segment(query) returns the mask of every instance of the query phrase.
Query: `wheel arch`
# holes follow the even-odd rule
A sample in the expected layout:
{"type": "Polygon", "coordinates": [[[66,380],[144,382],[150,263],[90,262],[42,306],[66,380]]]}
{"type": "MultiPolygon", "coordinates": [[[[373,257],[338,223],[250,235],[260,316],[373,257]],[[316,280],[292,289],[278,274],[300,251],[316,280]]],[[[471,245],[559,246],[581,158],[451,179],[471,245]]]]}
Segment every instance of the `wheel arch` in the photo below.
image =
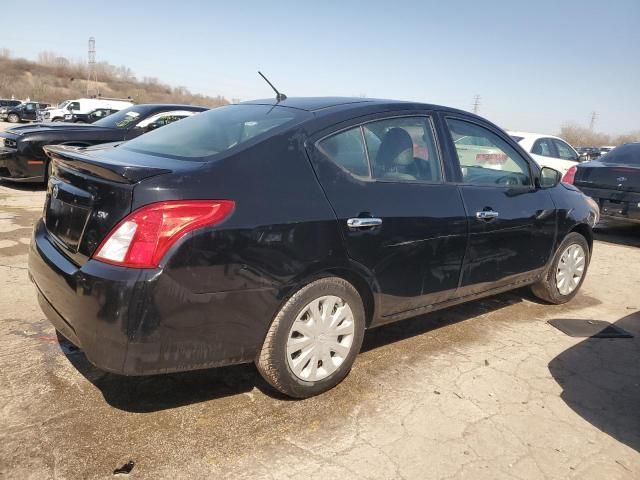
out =
{"type": "Polygon", "coordinates": [[[362,300],[365,313],[365,324],[367,328],[370,326],[373,320],[376,309],[374,292],[373,287],[367,279],[360,273],[350,269],[337,267],[339,268],[333,268],[326,271],[328,275],[339,277],[351,283],[358,292],[362,300]]]}
{"type": "Polygon", "coordinates": [[[365,313],[365,324],[368,329],[374,319],[377,311],[375,293],[377,289],[374,281],[363,272],[359,271],[356,267],[348,265],[339,265],[337,266],[327,266],[312,272],[307,272],[293,281],[288,283],[285,287],[280,289],[280,303],[276,311],[276,314],[289,299],[298,291],[306,285],[321,278],[330,277],[336,277],[341,278],[354,286],[362,300],[365,313]]]}
{"type": "Polygon", "coordinates": [[[575,232],[583,236],[587,241],[589,248],[589,253],[591,253],[593,249],[593,233],[592,229],[588,224],[581,223],[574,226],[569,233],[575,232]]]}

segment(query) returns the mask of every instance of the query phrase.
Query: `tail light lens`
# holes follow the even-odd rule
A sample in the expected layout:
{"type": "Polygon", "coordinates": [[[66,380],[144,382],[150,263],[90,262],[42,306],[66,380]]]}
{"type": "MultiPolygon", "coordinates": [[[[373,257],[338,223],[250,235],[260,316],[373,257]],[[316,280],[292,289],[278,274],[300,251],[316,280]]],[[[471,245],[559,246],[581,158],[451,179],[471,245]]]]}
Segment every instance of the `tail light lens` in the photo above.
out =
{"type": "Polygon", "coordinates": [[[561,182],[565,183],[572,184],[574,183],[575,175],[577,170],[577,166],[571,166],[567,171],[562,178],[561,182]]]}
{"type": "Polygon", "coordinates": [[[234,209],[235,203],[229,200],[182,200],[155,203],[147,205],[131,213],[116,226],[103,241],[92,257],[97,260],[116,265],[137,268],[156,268],[167,251],[184,235],[199,228],[218,224],[228,217],[234,209]]]}

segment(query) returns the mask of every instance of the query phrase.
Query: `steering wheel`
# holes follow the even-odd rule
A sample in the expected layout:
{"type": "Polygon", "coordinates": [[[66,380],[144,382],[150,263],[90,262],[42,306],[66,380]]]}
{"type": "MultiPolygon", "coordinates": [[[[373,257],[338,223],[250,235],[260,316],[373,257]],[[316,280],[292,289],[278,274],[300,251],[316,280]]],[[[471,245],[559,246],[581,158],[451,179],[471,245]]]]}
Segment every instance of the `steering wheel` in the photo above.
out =
{"type": "Polygon", "coordinates": [[[506,175],[499,177],[496,181],[497,185],[498,184],[510,186],[514,185],[518,185],[521,183],[520,182],[517,176],[513,175],[506,175]]]}

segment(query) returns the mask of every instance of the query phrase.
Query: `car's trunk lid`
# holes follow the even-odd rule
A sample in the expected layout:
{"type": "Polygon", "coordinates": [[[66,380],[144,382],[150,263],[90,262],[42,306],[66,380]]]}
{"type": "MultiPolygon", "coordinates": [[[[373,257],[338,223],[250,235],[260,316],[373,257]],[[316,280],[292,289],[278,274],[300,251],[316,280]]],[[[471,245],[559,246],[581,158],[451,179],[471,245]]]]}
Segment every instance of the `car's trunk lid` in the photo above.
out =
{"type": "Polygon", "coordinates": [[[114,226],[131,211],[134,185],[146,178],[171,172],[170,168],[137,164],[130,159],[128,164],[114,149],[88,149],[60,146],[46,146],[45,151],[52,160],[52,173],[48,186],[44,214],[44,220],[48,233],[58,248],[80,266],[89,259],[101,242],[114,226]]]}
{"type": "Polygon", "coordinates": [[[574,180],[574,184],[579,187],[607,189],[621,191],[636,192],[640,192],[640,167],[636,166],[621,164],[608,164],[596,161],[578,167],[574,180]]]}

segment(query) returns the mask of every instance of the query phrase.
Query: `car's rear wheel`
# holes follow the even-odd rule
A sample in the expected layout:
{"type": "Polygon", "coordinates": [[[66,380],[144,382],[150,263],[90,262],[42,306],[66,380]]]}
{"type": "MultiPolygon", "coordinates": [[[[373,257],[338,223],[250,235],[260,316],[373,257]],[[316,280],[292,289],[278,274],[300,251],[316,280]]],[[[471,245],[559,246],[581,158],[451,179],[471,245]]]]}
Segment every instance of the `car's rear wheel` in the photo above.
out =
{"type": "Polygon", "coordinates": [[[585,278],[590,260],[590,252],[588,244],[584,236],[572,231],[563,241],[557,250],[552,263],[542,280],[532,286],[533,293],[539,298],[553,304],[560,304],[568,302],[577,294],[585,278]]]}
{"type": "Polygon", "coordinates": [[[305,398],[325,392],[340,383],[348,374],[361,347],[365,326],[365,317],[363,303],[356,289],[344,279],[333,277],[326,277],[313,282],[301,289],[286,302],[276,316],[267,334],[256,364],[264,379],[282,393],[295,398],[305,398]]]}
{"type": "Polygon", "coordinates": [[[19,123],[20,119],[20,118],[17,114],[11,113],[13,114],[9,114],[7,118],[9,123],[19,123]]]}

